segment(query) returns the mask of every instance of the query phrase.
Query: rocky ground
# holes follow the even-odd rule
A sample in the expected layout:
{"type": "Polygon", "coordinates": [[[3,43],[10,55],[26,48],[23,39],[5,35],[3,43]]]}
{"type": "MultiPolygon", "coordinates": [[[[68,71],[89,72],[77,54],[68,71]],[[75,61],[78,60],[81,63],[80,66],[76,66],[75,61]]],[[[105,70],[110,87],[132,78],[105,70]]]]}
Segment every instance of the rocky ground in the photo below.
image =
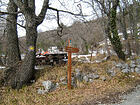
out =
{"type": "Polygon", "coordinates": [[[103,104],[107,105],[112,103],[121,102],[123,98],[119,96],[128,93],[134,89],[139,82],[140,80],[140,58],[131,59],[127,60],[127,62],[120,61],[116,56],[113,56],[108,60],[104,57],[96,62],[92,62],[92,63],[80,60],[82,62],[75,62],[75,59],[73,59],[72,74],[72,83],[73,89],[68,91],[67,86],[67,66],[57,66],[53,67],[49,66],[42,68],[38,69],[38,67],[37,67],[35,80],[32,80],[29,84],[29,85],[18,91],[12,89],[8,87],[2,87],[1,86],[0,91],[2,95],[2,100],[1,104],[4,105],[47,105],[90,105],[103,104]]]}

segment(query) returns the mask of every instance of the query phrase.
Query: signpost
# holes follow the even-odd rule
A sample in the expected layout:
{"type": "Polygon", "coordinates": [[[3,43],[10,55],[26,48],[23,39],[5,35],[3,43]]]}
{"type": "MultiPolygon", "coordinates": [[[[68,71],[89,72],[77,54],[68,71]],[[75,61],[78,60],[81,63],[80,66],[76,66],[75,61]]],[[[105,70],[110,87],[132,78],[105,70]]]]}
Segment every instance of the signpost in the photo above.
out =
{"type": "Polygon", "coordinates": [[[68,72],[67,76],[68,80],[68,89],[71,89],[71,67],[72,69],[71,62],[71,54],[74,53],[78,53],[80,51],[78,50],[80,49],[71,47],[71,40],[68,40],[68,45],[65,50],[66,50],[67,53],[68,51],[68,72]]]}

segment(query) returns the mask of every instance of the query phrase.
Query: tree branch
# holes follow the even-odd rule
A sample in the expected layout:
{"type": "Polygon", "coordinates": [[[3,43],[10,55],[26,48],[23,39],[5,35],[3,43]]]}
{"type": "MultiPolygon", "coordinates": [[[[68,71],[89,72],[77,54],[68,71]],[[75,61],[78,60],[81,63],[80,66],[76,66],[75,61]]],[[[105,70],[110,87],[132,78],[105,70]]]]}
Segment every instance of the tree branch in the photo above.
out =
{"type": "Polygon", "coordinates": [[[24,6],[24,5],[22,1],[23,0],[13,0],[16,5],[22,10],[24,6]]]}
{"type": "Polygon", "coordinates": [[[49,7],[47,8],[55,11],[57,11],[67,13],[72,14],[70,15],[81,16],[86,16],[88,15],[77,14],[67,11],[63,10],[59,10],[55,8],[51,7],[49,7]]]}
{"type": "Polygon", "coordinates": [[[104,1],[104,0],[103,1],[103,2],[102,2],[98,0],[94,0],[101,5],[103,9],[104,13],[108,15],[108,13],[107,9],[104,4],[104,1]]]}
{"type": "Polygon", "coordinates": [[[15,15],[19,13],[21,13],[21,11],[15,12],[10,12],[12,13],[8,12],[4,12],[0,11],[0,15],[5,15],[10,14],[11,15],[15,15]]]}
{"type": "Polygon", "coordinates": [[[43,6],[40,13],[37,17],[36,20],[37,18],[37,25],[41,24],[43,21],[46,14],[47,10],[49,6],[49,4],[48,6],[49,0],[44,0],[43,6]]]}
{"type": "MultiPolygon", "coordinates": [[[[0,17],[0,18],[5,19],[7,21],[11,22],[12,24],[12,20],[7,19],[1,16],[0,17]]],[[[24,26],[19,24],[19,23],[15,23],[18,25],[23,28],[27,28],[24,26]]]]}

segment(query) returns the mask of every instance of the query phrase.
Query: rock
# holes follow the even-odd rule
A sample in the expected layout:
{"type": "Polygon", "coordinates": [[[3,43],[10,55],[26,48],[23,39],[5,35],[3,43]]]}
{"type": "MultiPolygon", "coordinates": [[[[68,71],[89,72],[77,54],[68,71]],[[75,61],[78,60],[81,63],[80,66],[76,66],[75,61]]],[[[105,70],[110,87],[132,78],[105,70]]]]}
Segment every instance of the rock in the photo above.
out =
{"type": "Polygon", "coordinates": [[[76,77],[77,80],[81,82],[83,81],[83,76],[81,72],[77,72],[75,77],[76,77]]]}
{"type": "Polygon", "coordinates": [[[45,91],[48,92],[52,91],[56,88],[56,84],[55,84],[52,82],[48,80],[47,81],[43,81],[42,84],[45,88],[45,91]]]}
{"type": "Polygon", "coordinates": [[[102,81],[106,81],[106,77],[104,76],[102,76],[101,79],[102,81]]]}
{"type": "Polygon", "coordinates": [[[131,59],[131,64],[136,64],[136,62],[132,60],[131,59]]]}
{"type": "Polygon", "coordinates": [[[140,65],[137,65],[137,68],[140,68],[140,65]]]}
{"type": "Polygon", "coordinates": [[[132,68],[135,68],[137,66],[134,64],[130,64],[131,69],[132,68]]]}
{"type": "Polygon", "coordinates": [[[87,75],[89,79],[99,79],[99,75],[95,74],[89,74],[87,75]]]}
{"type": "Polygon", "coordinates": [[[83,79],[85,82],[88,82],[89,80],[88,76],[84,76],[83,79]]]}
{"type": "Polygon", "coordinates": [[[89,74],[87,75],[89,79],[94,79],[95,75],[93,74],[89,74]]]}
{"type": "Polygon", "coordinates": [[[63,81],[61,82],[63,85],[67,85],[67,81],[63,81]]]}
{"type": "Polygon", "coordinates": [[[94,77],[94,79],[99,79],[99,75],[95,74],[94,77]]]}
{"type": "Polygon", "coordinates": [[[122,67],[122,69],[129,69],[129,65],[127,64],[123,64],[122,67]]]}
{"type": "Polygon", "coordinates": [[[116,64],[117,69],[118,68],[121,68],[122,67],[122,63],[120,63],[116,64]]]}
{"type": "Polygon", "coordinates": [[[125,73],[129,73],[130,71],[130,69],[123,69],[122,72],[125,73]]]}
{"type": "Polygon", "coordinates": [[[136,73],[140,73],[140,68],[137,68],[136,66],[135,71],[136,73]]]}
{"type": "Polygon", "coordinates": [[[135,69],[133,68],[132,67],[130,72],[135,72],[135,69]]]}
{"type": "Polygon", "coordinates": [[[91,84],[94,80],[93,79],[89,79],[89,81],[91,84]]]}
{"type": "Polygon", "coordinates": [[[38,89],[38,94],[44,94],[45,92],[45,90],[38,89]]]}
{"type": "Polygon", "coordinates": [[[76,78],[74,77],[72,77],[71,85],[74,87],[77,87],[76,80],[76,78]]]}
{"type": "Polygon", "coordinates": [[[112,77],[116,75],[116,72],[115,71],[111,69],[110,71],[109,69],[107,73],[112,77]]]}
{"type": "Polygon", "coordinates": [[[136,60],[136,63],[140,65],[140,58],[136,60]]]}
{"type": "Polygon", "coordinates": [[[60,78],[60,82],[62,82],[66,80],[65,77],[61,77],[63,78],[60,78]]]}
{"type": "Polygon", "coordinates": [[[80,72],[80,69],[75,69],[75,72],[78,73],[80,72]]]}

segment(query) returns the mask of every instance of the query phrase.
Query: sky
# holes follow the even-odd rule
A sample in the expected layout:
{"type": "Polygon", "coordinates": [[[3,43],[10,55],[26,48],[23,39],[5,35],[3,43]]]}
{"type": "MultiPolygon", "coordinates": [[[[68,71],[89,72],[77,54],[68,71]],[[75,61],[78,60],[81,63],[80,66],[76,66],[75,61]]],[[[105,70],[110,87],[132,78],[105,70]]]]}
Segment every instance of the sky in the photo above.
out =
{"type": "MultiPolygon", "coordinates": [[[[75,13],[79,13],[80,11],[78,7],[78,5],[81,5],[82,11],[84,15],[89,15],[89,16],[84,18],[87,20],[91,20],[93,19],[92,10],[92,9],[83,3],[79,2],[81,0],[50,0],[49,4],[51,8],[52,7],[57,8],[57,9],[69,11],[75,13]]],[[[48,10],[46,14],[46,16],[43,22],[43,23],[38,26],[38,32],[42,32],[55,29],[58,27],[56,19],[56,11],[48,10]]],[[[62,23],[67,26],[68,26],[72,25],[74,21],[77,21],[81,19],[82,18],[76,18],[76,17],[66,13],[62,13],[61,11],[60,16],[60,23],[62,23]]],[[[42,6],[44,0],[35,0],[36,2],[36,15],[38,15],[40,13],[42,6]]],[[[19,25],[18,28],[18,35],[19,37],[27,35],[26,34],[26,33],[25,29],[20,27],[19,25]]],[[[24,16],[19,16],[18,20],[18,24],[19,23],[23,25],[25,25],[25,22],[23,22],[24,16]]],[[[6,11],[6,7],[5,5],[0,8],[4,11],[6,11]]],[[[8,3],[8,0],[2,0],[3,2],[8,3]]],[[[20,13],[19,15],[21,15],[20,13]]]]}

